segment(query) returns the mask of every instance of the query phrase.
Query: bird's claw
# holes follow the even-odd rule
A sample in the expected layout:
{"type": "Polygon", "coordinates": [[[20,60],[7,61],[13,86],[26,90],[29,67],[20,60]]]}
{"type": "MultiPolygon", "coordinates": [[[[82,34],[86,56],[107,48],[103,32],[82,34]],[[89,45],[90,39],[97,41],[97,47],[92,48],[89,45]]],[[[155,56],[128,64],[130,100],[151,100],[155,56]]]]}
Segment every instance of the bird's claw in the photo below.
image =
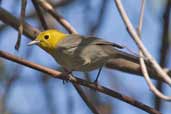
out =
{"type": "Polygon", "coordinates": [[[65,81],[63,78],[63,84],[64,84],[68,83],[72,75],[72,71],[71,71],[64,69],[64,75],[66,79],[65,81]]]}
{"type": "Polygon", "coordinates": [[[92,82],[97,85],[98,85],[98,79],[97,78],[92,82]]]}

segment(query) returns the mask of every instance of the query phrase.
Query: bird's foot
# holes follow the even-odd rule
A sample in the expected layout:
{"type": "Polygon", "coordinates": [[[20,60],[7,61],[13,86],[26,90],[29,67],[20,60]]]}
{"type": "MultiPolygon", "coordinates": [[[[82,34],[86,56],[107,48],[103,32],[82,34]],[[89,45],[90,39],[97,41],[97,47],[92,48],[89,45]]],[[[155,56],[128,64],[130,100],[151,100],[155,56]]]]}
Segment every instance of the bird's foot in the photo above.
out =
{"type": "Polygon", "coordinates": [[[98,85],[98,78],[97,78],[92,82],[97,85],[98,85]]]}
{"type": "Polygon", "coordinates": [[[65,69],[64,70],[64,75],[66,79],[67,80],[63,80],[63,84],[64,84],[68,83],[70,78],[72,75],[72,71],[65,69]]]}

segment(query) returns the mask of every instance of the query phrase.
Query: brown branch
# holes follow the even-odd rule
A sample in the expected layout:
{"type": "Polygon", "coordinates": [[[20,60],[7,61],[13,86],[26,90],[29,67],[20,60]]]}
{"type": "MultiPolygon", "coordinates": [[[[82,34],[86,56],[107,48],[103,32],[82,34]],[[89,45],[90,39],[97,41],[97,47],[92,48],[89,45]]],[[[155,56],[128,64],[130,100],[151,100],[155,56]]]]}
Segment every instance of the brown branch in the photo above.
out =
{"type": "Polygon", "coordinates": [[[117,92],[100,85],[97,86],[97,84],[86,81],[76,77],[66,76],[60,72],[49,68],[47,67],[42,66],[38,64],[33,63],[23,59],[24,58],[20,58],[8,53],[1,51],[0,52],[0,57],[4,58],[6,59],[20,64],[31,68],[41,72],[49,74],[50,76],[56,78],[64,80],[68,80],[73,83],[76,84],[78,84],[92,89],[105,94],[110,96],[121,100],[132,105],[145,111],[152,114],[159,114],[161,113],[156,110],[146,105],[139,102],[132,98],[121,94],[117,92]]]}
{"type": "MultiPolygon", "coordinates": [[[[11,14],[1,7],[0,8],[0,20],[6,24],[11,26],[17,30],[18,30],[19,24],[20,23],[19,20],[15,17],[11,15],[11,14]]],[[[24,27],[23,32],[26,36],[29,36],[27,37],[31,39],[31,40],[35,39],[35,38],[39,33],[40,31],[38,29],[34,28],[30,25],[28,23],[24,22],[23,25],[23,29],[24,27]]]]}
{"type": "Polygon", "coordinates": [[[15,45],[15,49],[18,50],[19,50],[21,39],[21,37],[23,33],[23,26],[25,15],[26,10],[27,0],[22,0],[21,3],[21,9],[20,20],[20,24],[18,30],[18,37],[17,41],[15,45]]]}
{"type": "Polygon", "coordinates": [[[66,21],[63,17],[58,14],[52,6],[53,5],[50,5],[47,1],[43,0],[36,0],[39,5],[53,16],[62,26],[66,28],[66,31],[67,29],[69,33],[72,33],[77,34],[77,31],[71,26],[69,22],[66,21]]]}
{"type": "Polygon", "coordinates": [[[46,31],[48,28],[48,26],[45,19],[43,15],[42,9],[41,9],[36,1],[37,0],[32,0],[32,2],[34,6],[37,13],[39,19],[41,23],[41,24],[46,31]]]}

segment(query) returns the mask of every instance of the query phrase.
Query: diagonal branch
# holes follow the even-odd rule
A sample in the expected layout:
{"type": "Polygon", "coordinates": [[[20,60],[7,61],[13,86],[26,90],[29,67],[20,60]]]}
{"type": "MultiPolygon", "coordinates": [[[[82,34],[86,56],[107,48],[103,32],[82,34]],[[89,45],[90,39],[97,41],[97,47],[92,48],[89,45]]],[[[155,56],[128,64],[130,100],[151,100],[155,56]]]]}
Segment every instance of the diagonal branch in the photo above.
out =
{"type": "Polygon", "coordinates": [[[44,29],[47,30],[48,28],[48,26],[44,17],[43,14],[42,10],[36,1],[37,0],[32,0],[32,2],[34,6],[37,13],[39,19],[44,29]]]}
{"type": "Polygon", "coordinates": [[[60,72],[49,68],[47,67],[42,66],[38,64],[36,64],[32,62],[30,62],[22,58],[17,57],[11,54],[7,53],[3,51],[0,51],[0,57],[4,58],[6,59],[20,64],[31,68],[41,72],[49,74],[50,76],[56,78],[64,80],[68,80],[73,83],[76,84],[78,84],[92,89],[105,94],[107,95],[121,100],[132,105],[145,111],[152,114],[159,114],[161,113],[156,110],[146,105],[139,102],[132,98],[121,94],[117,92],[107,88],[103,86],[98,85],[98,86],[94,83],[89,82],[76,77],[69,77],[68,75],[68,77],[64,75],[60,72]]]}
{"type": "Polygon", "coordinates": [[[106,8],[107,10],[107,5],[109,1],[103,0],[102,0],[100,6],[99,5],[99,10],[97,18],[98,19],[94,22],[96,23],[89,23],[90,27],[88,29],[89,31],[87,32],[91,35],[95,34],[102,25],[105,18],[106,8]]]}
{"type": "Polygon", "coordinates": [[[64,19],[63,17],[58,14],[52,6],[53,5],[49,4],[46,0],[35,0],[40,6],[51,14],[61,25],[67,29],[69,33],[72,33],[77,34],[77,31],[71,26],[69,22],[64,19]]]}
{"type": "Polygon", "coordinates": [[[114,0],[118,9],[123,20],[128,30],[128,31],[132,37],[132,38],[135,42],[144,55],[146,56],[148,60],[151,64],[155,71],[160,75],[157,75],[164,79],[167,83],[167,84],[171,85],[171,79],[167,74],[160,66],[155,60],[153,57],[148,51],[141,41],[136,31],[130,21],[126,13],[120,0],[114,0]]]}
{"type": "MultiPolygon", "coordinates": [[[[151,81],[149,75],[149,73],[148,73],[146,65],[143,58],[138,59],[140,60],[140,65],[145,79],[151,91],[158,97],[165,100],[171,100],[171,97],[169,96],[164,95],[163,93],[159,91],[151,81]]],[[[141,11],[139,20],[139,24],[137,32],[140,38],[141,38],[141,34],[143,21],[144,10],[145,6],[145,0],[142,0],[141,7],[141,11]]],[[[141,56],[143,56],[143,54],[140,49],[139,54],[141,56]]]]}
{"type": "MultiPolygon", "coordinates": [[[[18,29],[20,22],[17,18],[12,15],[4,9],[1,7],[0,8],[0,20],[6,24],[9,25],[15,29],[18,30],[18,29]]],[[[25,22],[23,24],[23,33],[27,36],[28,36],[29,39],[34,40],[35,38],[40,32],[38,29],[34,28],[29,24],[25,22]]]]}

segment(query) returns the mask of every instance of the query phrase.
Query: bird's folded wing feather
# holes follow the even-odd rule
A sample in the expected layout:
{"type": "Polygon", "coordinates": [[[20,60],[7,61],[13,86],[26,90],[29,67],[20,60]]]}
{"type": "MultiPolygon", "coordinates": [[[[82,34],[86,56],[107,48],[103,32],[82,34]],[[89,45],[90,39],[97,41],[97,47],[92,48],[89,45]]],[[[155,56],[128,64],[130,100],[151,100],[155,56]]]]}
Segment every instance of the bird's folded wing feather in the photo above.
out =
{"type": "Polygon", "coordinates": [[[58,47],[63,48],[67,48],[67,49],[69,48],[73,48],[79,46],[94,45],[109,45],[120,49],[124,48],[124,47],[118,44],[106,41],[102,39],[95,37],[92,36],[86,37],[78,35],[69,35],[68,37],[61,41],[58,45],[58,47]]]}

